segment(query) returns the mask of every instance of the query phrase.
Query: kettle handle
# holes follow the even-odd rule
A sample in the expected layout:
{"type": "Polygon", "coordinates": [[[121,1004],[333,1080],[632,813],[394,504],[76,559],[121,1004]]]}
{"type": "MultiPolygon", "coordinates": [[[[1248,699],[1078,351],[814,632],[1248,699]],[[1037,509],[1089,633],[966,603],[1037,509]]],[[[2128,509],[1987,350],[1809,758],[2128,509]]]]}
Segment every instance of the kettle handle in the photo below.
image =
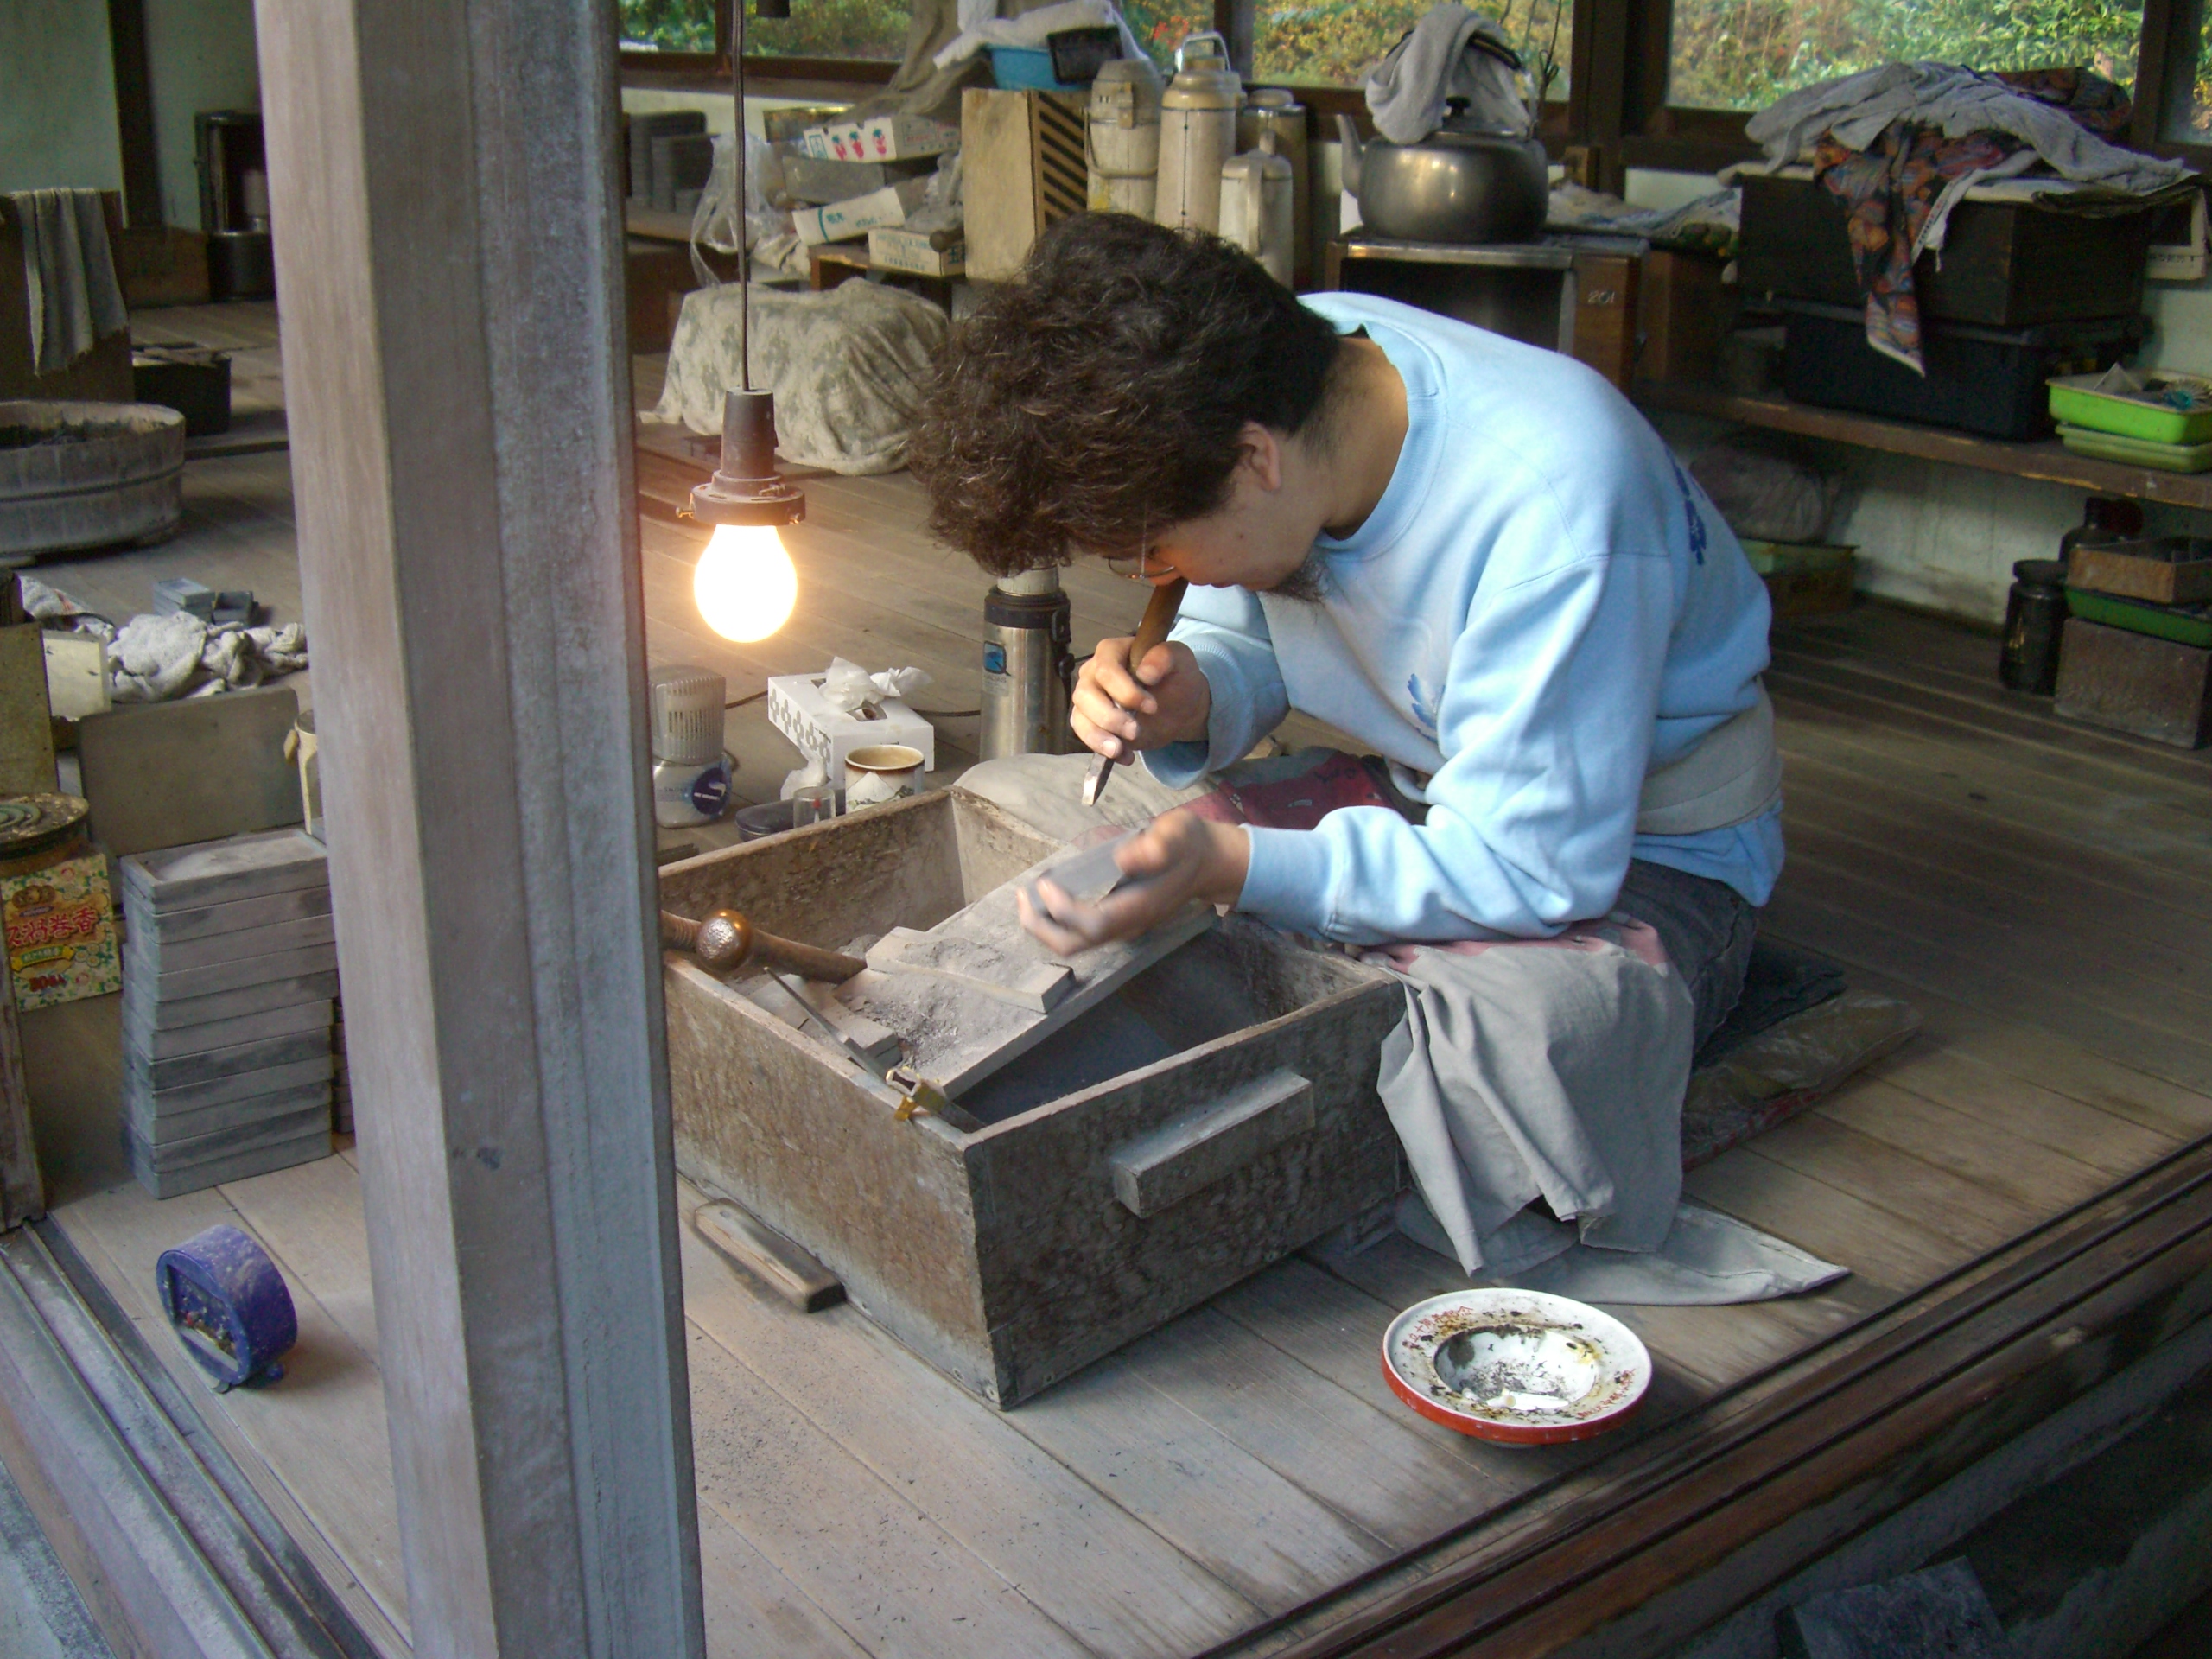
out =
{"type": "Polygon", "coordinates": [[[1344,188],[1357,198],[1360,193],[1361,165],[1363,144],[1351,115],[1339,111],[1336,117],[1342,150],[1342,178],[1344,188]]]}
{"type": "Polygon", "coordinates": [[[1217,60],[1220,68],[1226,69],[1231,67],[1229,50],[1225,38],[1219,32],[1205,31],[1188,35],[1176,49],[1175,58],[1176,68],[1179,72],[1187,67],[1186,54],[1192,54],[1193,48],[1211,43],[1205,51],[1196,55],[1200,58],[1210,58],[1217,60]]]}

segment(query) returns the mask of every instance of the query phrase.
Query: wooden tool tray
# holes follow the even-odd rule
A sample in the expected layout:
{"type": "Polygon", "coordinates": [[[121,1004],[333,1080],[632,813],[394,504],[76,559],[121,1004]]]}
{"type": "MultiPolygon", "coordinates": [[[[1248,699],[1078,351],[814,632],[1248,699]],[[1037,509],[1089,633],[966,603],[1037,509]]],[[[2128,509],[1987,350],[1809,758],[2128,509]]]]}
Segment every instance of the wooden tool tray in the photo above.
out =
{"type": "MultiPolygon", "coordinates": [[[[984,1400],[1009,1407],[1394,1195],[1401,1179],[1396,1141],[1375,1090],[1378,1046],[1402,1014],[1402,995],[1390,976],[1232,914],[995,1077],[966,1103],[988,1122],[965,1133],[937,1116],[897,1118],[898,1093],[682,956],[666,958],[668,1046],[678,1167],[817,1255],[873,1319],[984,1400]],[[1132,1033],[1147,1060],[1121,1069],[1132,1033]]],[[[893,804],[668,867],[662,874],[662,905],[687,916],[732,906],[769,931],[834,949],[896,925],[925,930],[1023,871],[1057,847],[989,803],[955,789],[893,804]]]]}

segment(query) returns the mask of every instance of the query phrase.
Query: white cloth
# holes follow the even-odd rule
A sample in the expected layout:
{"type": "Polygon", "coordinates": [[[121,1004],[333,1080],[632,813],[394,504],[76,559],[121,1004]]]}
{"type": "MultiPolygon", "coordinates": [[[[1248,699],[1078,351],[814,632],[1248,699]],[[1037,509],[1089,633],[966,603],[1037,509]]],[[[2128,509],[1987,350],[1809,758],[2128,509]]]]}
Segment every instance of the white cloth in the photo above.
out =
{"type": "Polygon", "coordinates": [[[7,197],[20,230],[28,289],[31,356],[36,373],[58,372],[128,324],[125,305],[116,276],[99,191],[55,188],[12,193],[7,197]]]}
{"type": "Polygon", "coordinates": [[[937,53],[932,60],[938,70],[949,69],[992,46],[1040,48],[1049,35],[1071,29],[1111,26],[1120,29],[1122,57],[1135,58],[1144,55],[1111,0],[1064,0],[1009,17],[992,17],[988,3],[974,8],[984,15],[971,24],[971,6],[964,0],[957,9],[962,31],[937,53]]]}
{"type": "Polygon", "coordinates": [[[1525,134],[1532,126],[1514,68],[1477,42],[1484,41],[1510,54],[1512,49],[1500,26],[1490,18],[1449,3],[1433,6],[1386,54],[1365,82],[1365,99],[1382,137],[1395,144],[1417,144],[1433,133],[1445,118],[1448,98],[1468,99],[1467,118],[1481,125],[1525,134]]]}
{"type": "MultiPolygon", "coordinates": [[[[827,291],[796,293],[753,284],[750,301],[752,383],[775,396],[779,455],[788,461],[853,475],[891,472],[904,465],[907,442],[935,358],[950,327],[944,313],[918,295],[888,285],[852,280],[827,291]]],[[[725,391],[740,385],[739,286],[734,283],[687,294],[671,347],[663,394],[648,420],[683,425],[701,435],[721,431],[725,391]]]]}
{"type": "Polygon", "coordinates": [[[209,624],[187,613],[136,615],[119,628],[65,593],[27,575],[19,579],[25,613],[41,623],[97,638],[105,642],[112,699],[118,702],[149,702],[248,689],[309,665],[303,624],[255,627],[238,623],[209,624]]]}
{"type": "Polygon", "coordinates": [[[1927,61],[1893,64],[1816,84],[1781,99],[1748,120],[1745,133],[1776,164],[1797,161],[1826,133],[1850,149],[1864,151],[1896,120],[1940,127],[1948,137],[1992,130],[2018,138],[2062,177],[2144,194],[2165,188],[2190,175],[2184,164],[2120,148],[2085,130],[2063,110],[2018,92],[1999,79],[1962,67],[1927,61]]]}

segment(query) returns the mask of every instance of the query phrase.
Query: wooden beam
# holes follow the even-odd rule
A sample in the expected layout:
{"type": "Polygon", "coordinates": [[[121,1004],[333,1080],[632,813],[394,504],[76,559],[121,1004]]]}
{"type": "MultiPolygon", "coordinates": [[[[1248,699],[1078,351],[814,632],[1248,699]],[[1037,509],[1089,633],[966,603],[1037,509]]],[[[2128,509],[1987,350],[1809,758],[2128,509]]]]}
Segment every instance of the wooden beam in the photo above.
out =
{"type": "Polygon", "coordinates": [[[134,231],[159,229],[164,224],[143,0],[107,0],[118,130],[127,224],[134,231]]]}
{"type": "Polygon", "coordinates": [[[314,640],[335,916],[411,1624],[419,1655],[702,1656],[702,1632],[646,779],[642,605],[632,510],[613,35],[592,0],[263,0],[257,8],[306,617],[314,640]]]}

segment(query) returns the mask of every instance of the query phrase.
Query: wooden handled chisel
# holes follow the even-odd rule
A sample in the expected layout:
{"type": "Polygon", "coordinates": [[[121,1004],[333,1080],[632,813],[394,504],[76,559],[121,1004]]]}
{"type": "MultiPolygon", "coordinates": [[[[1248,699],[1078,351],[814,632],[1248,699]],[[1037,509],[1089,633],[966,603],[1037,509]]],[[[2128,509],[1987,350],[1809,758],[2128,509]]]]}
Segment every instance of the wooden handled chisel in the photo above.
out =
{"type": "MultiPolygon", "coordinates": [[[[1165,641],[1176,620],[1188,582],[1181,578],[1155,587],[1132,641],[1128,659],[1132,674],[1151,651],[1165,641]]],[[[1081,798],[1085,805],[1096,804],[1116,763],[1109,756],[1095,756],[1084,784],[1081,798]]]]}

